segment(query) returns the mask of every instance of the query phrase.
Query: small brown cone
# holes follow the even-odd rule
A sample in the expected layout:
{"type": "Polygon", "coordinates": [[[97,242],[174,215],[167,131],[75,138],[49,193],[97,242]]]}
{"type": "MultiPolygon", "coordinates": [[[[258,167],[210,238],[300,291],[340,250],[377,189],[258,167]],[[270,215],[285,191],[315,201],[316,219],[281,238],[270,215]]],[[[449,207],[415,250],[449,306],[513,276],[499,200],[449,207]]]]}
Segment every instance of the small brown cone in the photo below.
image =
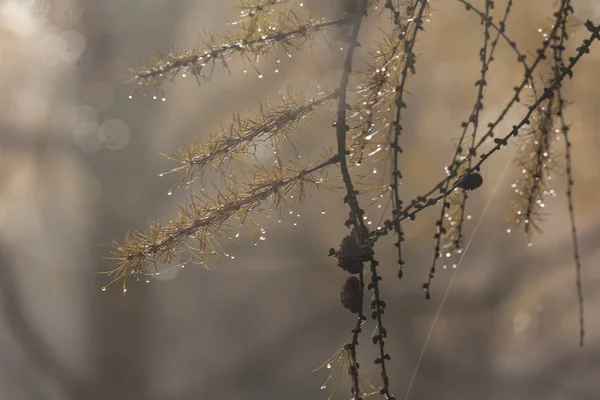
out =
{"type": "Polygon", "coordinates": [[[362,260],[362,250],[354,234],[349,234],[344,237],[340,245],[337,256],[338,262],[338,266],[351,274],[357,274],[363,269],[362,260]]]}
{"type": "Polygon", "coordinates": [[[340,294],[341,298],[341,302],[344,307],[348,309],[353,313],[359,313],[361,309],[362,303],[362,299],[363,295],[362,290],[359,279],[355,277],[349,277],[343,286],[340,294]]]}
{"type": "Polygon", "coordinates": [[[464,176],[459,183],[458,187],[464,189],[462,190],[470,191],[474,190],[481,186],[483,182],[483,178],[482,178],[481,174],[477,173],[478,172],[474,172],[464,176]]]}

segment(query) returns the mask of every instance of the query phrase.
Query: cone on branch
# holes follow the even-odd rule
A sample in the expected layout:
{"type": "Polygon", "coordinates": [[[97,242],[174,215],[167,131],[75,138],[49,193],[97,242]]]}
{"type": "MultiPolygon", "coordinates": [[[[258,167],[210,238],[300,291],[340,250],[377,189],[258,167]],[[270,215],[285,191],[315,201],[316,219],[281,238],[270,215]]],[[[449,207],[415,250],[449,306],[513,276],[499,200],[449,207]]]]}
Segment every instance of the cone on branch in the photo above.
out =
{"type": "Polygon", "coordinates": [[[468,174],[463,177],[458,185],[458,187],[462,189],[471,191],[476,189],[480,187],[483,183],[483,179],[480,173],[474,172],[468,174]]]}
{"type": "Polygon", "coordinates": [[[341,300],[342,305],[353,313],[358,313],[361,311],[362,305],[363,292],[358,278],[353,276],[348,278],[343,286],[340,294],[341,300]]]}
{"type": "Polygon", "coordinates": [[[363,269],[362,258],[362,249],[355,235],[351,233],[344,237],[340,245],[340,247],[337,253],[338,266],[351,274],[357,274],[363,269]]]}

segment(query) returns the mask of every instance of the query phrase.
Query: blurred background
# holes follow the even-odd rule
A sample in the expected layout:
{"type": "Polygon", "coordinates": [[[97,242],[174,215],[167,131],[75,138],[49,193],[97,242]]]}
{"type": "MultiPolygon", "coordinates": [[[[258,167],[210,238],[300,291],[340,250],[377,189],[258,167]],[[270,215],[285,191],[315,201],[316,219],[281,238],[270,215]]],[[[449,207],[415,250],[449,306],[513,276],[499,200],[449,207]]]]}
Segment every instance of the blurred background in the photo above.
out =
{"type": "MultiPolygon", "coordinates": [[[[171,153],[195,137],[205,138],[236,112],[257,108],[259,98],[275,99],[290,86],[304,90],[335,88],[339,80],[341,56],[333,36],[330,46],[317,42],[310,52],[283,59],[276,74],[274,58],[259,61],[263,79],[243,71],[248,63],[231,61],[231,75],[217,68],[212,80],[199,86],[193,78],[179,79],[164,86],[165,102],[138,95],[129,100],[128,67],[142,66],[158,53],[197,45],[207,30],[219,32],[240,15],[237,1],[163,0],[1,0],[0,15],[0,399],[23,400],[249,398],[326,399],[332,388],[320,389],[329,371],[311,372],[350,339],[355,317],[339,304],[339,291],[347,276],[326,253],[348,232],[343,224],[348,214],[339,191],[314,190],[306,201],[262,219],[266,240],[257,242],[243,233],[239,245],[224,248],[236,258],[213,263],[210,269],[191,264],[153,276],[149,283],[130,281],[126,298],[117,286],[101,291],[109,279],[96,273],[114,268],[107,243],[121,240],[129,228],[145,229],[147,219],[163,220],[185,199],[183,188],[166,195],[177,177],[157,175],[175,166],[157,152],[171,153]]],[[[432,283],[432,299],[426,302],[421,289],[433,256],[434,224],[438,211],[423,212],[413,223],[406,223],[405,278],[398,281],[392,238],[384,238],[377,248],[386,312],[391,392],[403,399],[449,280],[454,280],[426,347],[408,399],[600,399],[600,315],[597,311],[600,282],[600,161],[600,113],[600,44],[594,43],[592,50],[575,68],[575,78],[564,86],[565,97],[573,103],[565,115],[572,128],[575,209],[584,279],[586,344],[580,349],[575,277],[563,174],[552,176],[558,197],[548,199],[543,234],[534,234],[531,248],[521,231],[506,232],[515,166],[503,174],[514,150],[499,153],[483,167],[484,185],[470,196],[471,219],[465,226],[466,239],[476,232],[459,268],[457,255],[447,261],[432,283]]],[[[475,99],[482,35],[478,17],[456,1],[434,1],[428,23],[417,44],[417,74],[409,79],[402,163],[404,200],[425,192],[444,176],[443,167],[450,163],[461,120],[467,119],[475,99]]],[[[553,2],[546,0],[515,2],[506,29],[524,52],[533,53],[543,38],[538,29],[549,29],[553,2]]],[[[492,121],[520,82],[523,70],[502,41],[488,79],[482,119],[492,121]]],[[[318,159],[319,151],[335,145],[332,110],[326,110],[299,131],[307,143],[299,145],[305,159],[318,159]]],[[[364,385],[379,386],[379,370],[369,360],[375,357],[370,321],[363,331],[359,354],[364,385]]],[[[375,21],[379,12],[373,9],[361,36],[362,52],[357,56],[356,70],[366,69],[369,38],[387,25],[375,21]]],[[[575,19],[600,22],[600,3],[595,0],[575,1],[575,19]]],[[[496,132],[505,132],[523,116],[523,106],[508,116],[496,132]]],[[[572,50],[588,33],[574,26],[569,44],[572,50]]],[[[349,398],[349,382],[344,372],[336,398],[349,398]]],[[[339,3],[305,4],[332,14],[339,3]]],[[[562,154],[564,142],[557,142],[557,152],[562,154]]],[[[505,1],[495,2],[499,13],[505,1]]],[[[483,1],[472,2],[483,10],[483,1]]]]}

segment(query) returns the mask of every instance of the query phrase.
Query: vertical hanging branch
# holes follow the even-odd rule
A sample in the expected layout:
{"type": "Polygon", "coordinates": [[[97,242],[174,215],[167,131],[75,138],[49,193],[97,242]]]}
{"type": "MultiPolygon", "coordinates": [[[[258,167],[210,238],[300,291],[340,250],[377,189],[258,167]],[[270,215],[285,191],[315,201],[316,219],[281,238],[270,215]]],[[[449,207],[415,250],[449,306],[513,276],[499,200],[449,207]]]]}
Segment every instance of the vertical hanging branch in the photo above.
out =
{"type": "MultiPolygon", "coordinates": [[[[403,99],[409,69],[412,74],[416,73],[415,66],[416,55],[413,50],[415,44],[418,31],[423,29],[423,16],[428,0],[417,0],[409,7],[413,14],[409,16],[409,22],[400,26],[399,39],[403,41],[404,45],[404,56],[405,58],[401,73],[401,79],[399,83],[396,87],[395,114],[391,129],[393,129],[393,140],[391,146],[394,155],[393,159],[392,182],[390,186],[392,190],[392,212],[395,217],[402,207],[403,203],[399,195],[399,184],[402,177],[399,166],[399,154],[403,151],[399,144],[399,138],[402,132],[401,117],[402,108],[407,107],[403,99]],[[409,26],[415,24],[409,36],[409,26]],[[420,7],[416,12],[419,1],[420,1],[420,7]]],[[[398,240],[394,243],[398,250],[398,277],[402,279],[403,273],[403,265],[401,245],[404,239],[402,230],[400,220],[396,218],[394,224],[394,231],[396,232],[398,240]]],[[[398,15],[391,2],[385,4],[394,14],[394,19],[395,23],[399,23],[398,15]]]]}
{"type": "MultiPolygon", "coordinates": [[[[340,85],[338,89],[338,105],[337,118],[335,123],[339,161],[343,180],[347,191],[344,201],[350,206],[350,218],[346,224],[354,226],[361,247],[365,244],[364,225],[360,216],[363,211],[360,209],[348,169],[346,157],[346,134],[349,129],[346,122],[346,111],[349,106],[346,100],[349,81],[352,70],[352,63],[355,50],[358,45],[357,41],[363,16],[366,12],[367,0],[361,0],[361,8],[357,7],[349,17],[352,24],[352,30],[347,42],[348,46],[340,85]]],[[[357,400],[361,398],[360,393],[358,365],[356,354],[356,348],[362,323],[366,318],[363,313],[364,285],[364,275],[361,267],[359,273],[359,281],[361,300],[358,310],[358,318],[356,326],[352,331],[352,341],[349,347],[350,353],[349,373],[351,377],[352,385],[351,392],[357,400]]]]}
{"type": "MultiPolygon", "coordinates": [[[[500,28],[491,44],[488,44],[490,37],[490,29],[492,22],[492,18],[489,14],[494,5],[493,1],[487,0],[485,4],[485,12],[481,21],[484,26],[484,44],[480,51],[480,58],[482,65],[480,78],[475,84],[478,88],[478,92],[473,111],[469,119],[469,123],[473,124],[473,132],[471,136],[471,142],[468,154],[473,156],[476,155],[475,144],[479,126],[479,115],[483,107],[484,88],[487,84],[487,73],[491,64],[494,59],[494,55],[499,39],[505,28],[506,21],[509,15],[512,5],[512,0],[507,1],[504,15],[502,19],[499,23],[500,28]]],[[[458,203],[459,207],[459,214],[458,223],[454,227],[450,227],[450,232],[445,237],[449,240],[443,248],[447,251],[453,251],[462,249],[463,228],[465,217],[466,204],[468,197],[467,190],[472,190],[477,187],[461,185],[462,191],[459,195],[461,198],[458,203]]],[[[468,157],[468,166],[465,172],[471,170],[473,162],[473,157],[468,157]]],[[[467,183],[468,177],[477,177],[477,175],[472,174],[463,177],[463,183],[467,183]]],[[[479,184],[480,185],[481,178],[478,178],[479,184]]]]}
{"type": "MultiPolygon", "coordinates": [[[[486,133],[481,136],[475,148],[477,149],[489,138],[494,138],[494,130],[500,123],[516,103],[520,101],[520,96],[522,92],[533,80],[533,73],[542,61],[546,59],[546,53],[550,44],[550,40],[544,40],[541,47],[536,50],[536,57],[534,61],[525,71],[523,79],[519,86],[514,87],[515,93],[511,99],[506,105],[494,122],[488,123],[488,129],[486,133]]],[[[554,14],[556,19],[552,29],[549,35],[549,37],[556,35],[560,22],[560,11],[554,14]]],[[[468,11],[474,8],[466,0],[457,0],[466,5],[468,11]]],[[[560,10],[564,9],[567,0],[561,0],[560,10]]],[[[525,54],[520,54],[518,60],[520,62],[524,62],[525,58],[525,54]]],[[[514,46],[514,41],[511,46],[516,50],[516,46],[514,46]]]]}
{"type": "MultiPolygon", "coordinates": [[[[347,41],[348,47],[344,63],[344,67],[338,92],[338,105],[337,118],[335,123],[339,162],[346,193],[344,200],[349,206],[350,210],[346,225],[354,227],[354,232],[362,249],[363,260],[370,262],[371,281],[368,286],[368,290],[373,290],[373,299],[371,303],[372,317],[376,321],[378,334],[373,337],[373,342],[379,345],[380,356],[376,358],[375,363],[380,365],[383,385],[380,389],[380,393],[390,400],[394,397],[389,394],[389,381],[386,369],[386,361],[391,357],[384,351],[384,339],[388,335],[382,324],[382,316],[385,304],[380,298],[379,286],[378,282],[382,279],[377,272],[378,263],[373,257],[374,251],[367,241],[368,231],[364,224],[362,216],[365,212],[360,207],[348,168],[347,163],[346,135],[350,128],[347,124],[346,111],[350,107],[347,103],[347,93],[354,55],[356,48],[360,46],[358,42],[358,36],[363,18],[366,14],[367,0],[356,1],[349,17],[352,22],[352,30],[347,41]]],[[[351,361],[349,367],[352,383],[351,392],[357,400],[362,398],[359,385],[358,363],[356,359],[356,347],[358,343],[358,336],[361,331],[361,325],[366,318],[363,313],[364,304],[364,276],[362,268],[360,268],[359,277],[360,292],[363,296],[363,300],[358,308],[358,319],[356,327],[352,331],[353,335],[352,342],[349,346],[351,361]]]]}
{"type": "MultiPolygon", "coordinates": [[[[436,223],[437,231],[434,237],[436,241],[433,259],[428,276],[427,282],[423,284],[426,299],[430,299],[430,284],[435,275],[437,261],[441,256],[441,242],[442,238],[449,242],[445,247],[448,257],[453,250],[460,251],[462,235],[462,229],[465,217],[465,209],[467,198],[467,190],[477,188],[481,183],[481,176],[472,172],[472,157],[476,155],[475,145],[479,123],[479,115],[483,107],[483,97],[484,88],[487,84],[486,79],[489,66],[493,59],[493,54],[499,39],[500,30],[490,47],[490,27],[492,20],[490,13],[494,6],[493,0],[486,0],[484,14],[481,18],[481,23],[484,27],[484,41],[479,53],[481,63],[480,78],[474,83],[478,88],[476,99],[471,113],[467,121],[461,123],[463,129],[451,164],[447,171],[450,176],[463,175],[459,187],[463,189],[461,193],[449,192],[450,180],[446,183],[443,189],[442,205],[439,218],[436,223]],[[467,153],[463,152],[463,142],[470,126],[472,126],[471,143],[467,153]],[[449,225],[448,229],[444,225],[444,218],[449,225]],[[466,165],[459,161],[468,160],[466,165]],[[478,185],[468,184],[471,180],[478,185]]],[[[505,14],[500,26],[504,27],[505,20],[508,16],[512,2],[508,2],[505,14]]]]}
{"type": "MultiPolygon", "coordinates": [[[[564,112],[566,104],[562,94],[562,85],[558,85],[556,92],[558,103],[557,115],[560,123],[560,131],[563,136],[565,144],[565,170],[567,178],[567,188],[566,195],[567,199],[573,248],[573,255],[575,267],[578,302],[579,323],[580,329],[579,345],[583,347],[584,341],[584,307],[583,303],[582,270],[580,258],[572,194],[573,190],[573,183],[571,153],[571,144],[569,136],[569,127],[566,123],[564,112]]],[[[565,49],[565,41],[568,40],[568,34],[566,28],[567,20],[570,13],[574,12],[569,0],[563,10],[563,16],[560,23],[559,33],[551,38],[553,42],[552,48],[553,52],[553,70],[555,80],[559,75],[561,70],[565,67],[563,53],[565,49]]]]}
{"type": "MultiPolygon", "coordinates": [[[[546,99],[543,103],[543,107],[537,110],[533,115],[532,123],[524,136],[525,142],[518,151],[516,160],[521,175],[512,186],[518,196],[514,202],[512,220],[514,225],[524,224],[524,228],[528,241],[528,245],[531,245],[531,237],[533,229],[540,231],[539,224],[545,207],[544,196],[553,193],[553,190],[547,190],[548,180],[553,169],[552,156],[553,151],[552,147],[551,134],[554,129],[555,119],[559,112],[559,102],[554,96],[561,84],[557,84],[554,89],[553,96],[546,99]]],[[[555,59],[556,41],[560,41],[559,36],[559,28],[564,21],[570,7],[567,1],[563,0],[559,9],[554,15],[555,19],[550,36],[544,35],[546,48],[552,43],[553,57],[555,59]]],[[[556,80],[558,76],[555,70],[547,80],[552,79],[556,80]]],[[[539,54],[545,58],[545,52],[539,54]]]]}

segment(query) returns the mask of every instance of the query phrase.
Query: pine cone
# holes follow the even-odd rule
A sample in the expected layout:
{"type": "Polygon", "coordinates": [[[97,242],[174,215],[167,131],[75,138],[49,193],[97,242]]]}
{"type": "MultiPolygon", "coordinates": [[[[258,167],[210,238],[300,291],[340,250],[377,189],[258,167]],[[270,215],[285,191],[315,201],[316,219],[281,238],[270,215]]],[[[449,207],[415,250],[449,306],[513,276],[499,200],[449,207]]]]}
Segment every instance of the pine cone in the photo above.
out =
{"type": "Polygon", "coordinates": [[[474,190],[481,186],[482,182],[483,184],[483,179],[480,173],[475,172],[473,173],[468,174],[462,178],[458,185],[458,187],[463,189],[464,190],[474,190]]]}
{"type": "Polygon", "coordinates": [[[340,294],[341,298],[341,302],[344,307],[348,309],[353,313],[359,313],[361,309],[363,296],[362,289],[360,285],[360,281],[355,277],[349,277],[343,286],[340,294]]]}
{"type": "Polygon", "coordinates": [[[362,260],[362,250],[354,234],[349,234],[344,237],[340,245],[337,256],[338,266],[351,274],[357,274],[363,269],[362,260]]]}

